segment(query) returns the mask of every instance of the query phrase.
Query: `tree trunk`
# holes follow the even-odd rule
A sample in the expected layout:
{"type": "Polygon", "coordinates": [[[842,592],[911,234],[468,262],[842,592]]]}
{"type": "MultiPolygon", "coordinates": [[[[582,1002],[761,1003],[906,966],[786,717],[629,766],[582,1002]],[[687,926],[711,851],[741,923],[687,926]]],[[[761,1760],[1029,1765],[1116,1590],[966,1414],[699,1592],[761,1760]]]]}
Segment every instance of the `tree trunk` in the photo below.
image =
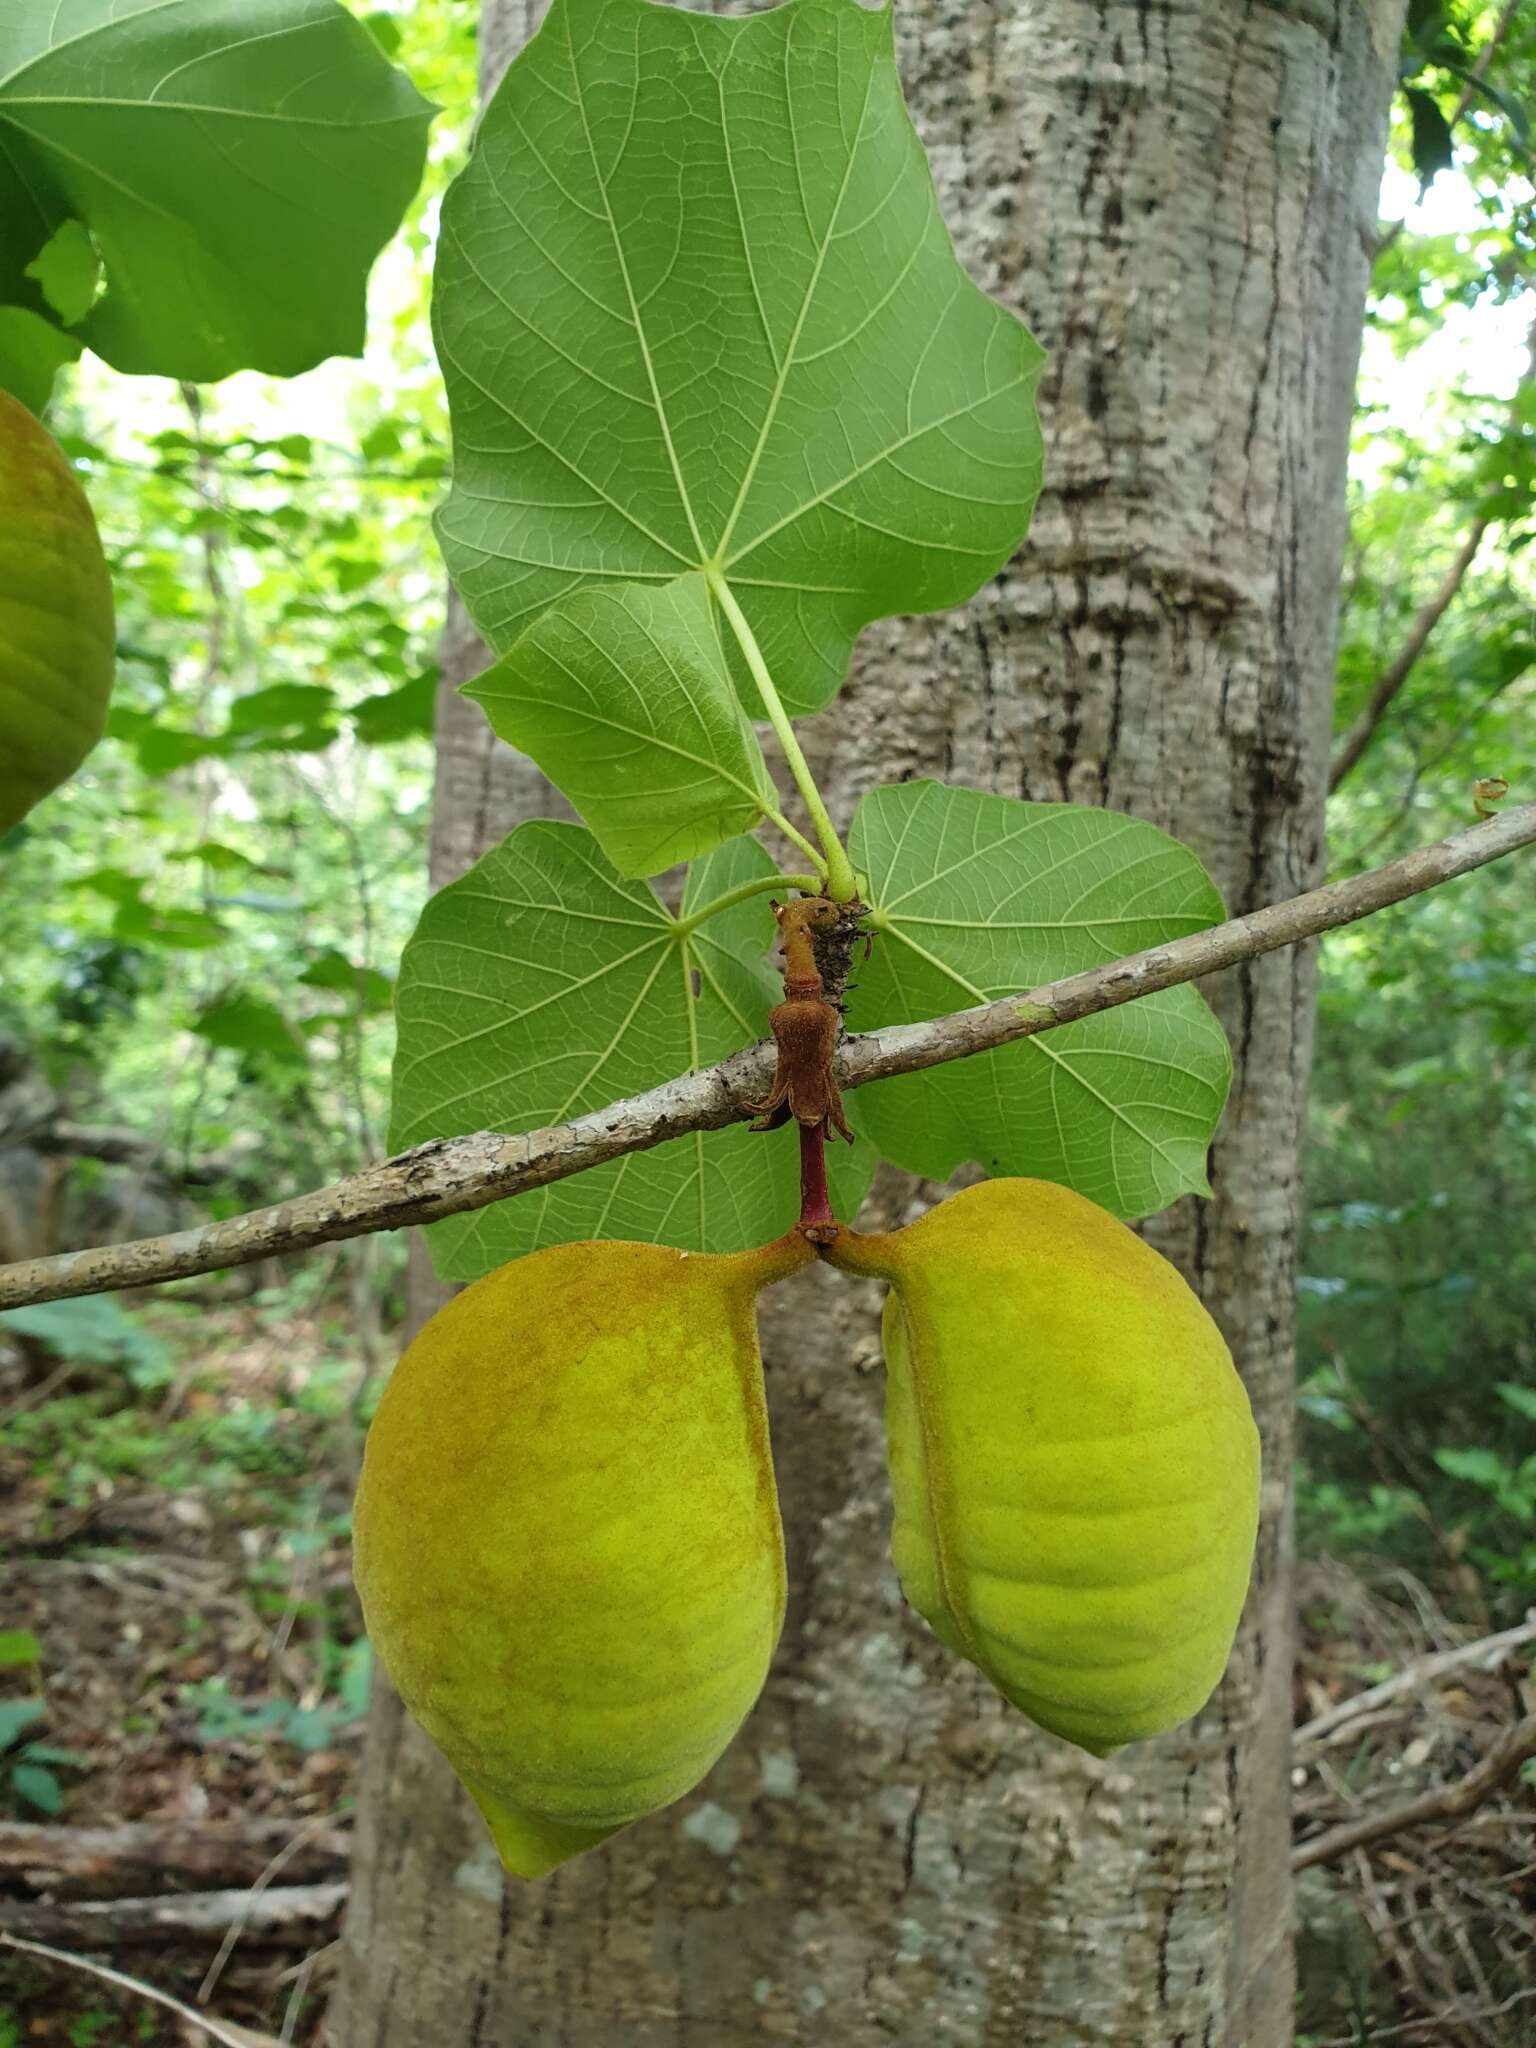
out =
{"type": "MultiPolygon", "coordinates": [[[[786,1632],[761,1706],[698,1795],[535,1886],[504,1887],[483,1832],[422,1739],[383,1701],[372,1732],[336,2036],[341,2048],[730,2048],[765,2039],[987,2048],[1276,2048],[1292,2039],[1287,1860],[1292,1588],[1290,1579],[1291,1335],[1298,1150],[1310,1046],[1311,959],[1287,953],[1253,963],[1208,989],[1232,1036],[1238,1078],[1213,1158],[1214,1201],[1182,1204],[1148,1231],[1186,1269],[1230,1339],[1264,1430],[1267,1477],[1255,1587],[1229,1679],[1196,1723],[1102,1763],[1034,1732],[902,1610],[889,1567],[873,1297],[820,1270],[772,1292],[762,1318],[792,1580],[786,1632]]],[[[963,257],[983,285],[1018,307],[1053,355],[1042,394],[1047,486],[1025,551],[964,613],[870,630],[840,705],[807,735],[837,815],[870,785],[925,772],[1030,799],[1104,803],[1153,819],[1197,848],[1237,912],[1308,887],[1318,879],[1347,428],[1402,0],[1039,0],[968,8],[911,0],[901,15],[905,81],[963,257]]],[[[488,832],[504,830],[526,785],[477,732],[452,759],[474,759],[488,832]]],[[[462,815],[443,826],[433,875],[444,880],[474,849],[462,815]]],[[[893,1174],[876,1191],[887,1221],[911,1206],[915,1189],[893,1174]]]]}

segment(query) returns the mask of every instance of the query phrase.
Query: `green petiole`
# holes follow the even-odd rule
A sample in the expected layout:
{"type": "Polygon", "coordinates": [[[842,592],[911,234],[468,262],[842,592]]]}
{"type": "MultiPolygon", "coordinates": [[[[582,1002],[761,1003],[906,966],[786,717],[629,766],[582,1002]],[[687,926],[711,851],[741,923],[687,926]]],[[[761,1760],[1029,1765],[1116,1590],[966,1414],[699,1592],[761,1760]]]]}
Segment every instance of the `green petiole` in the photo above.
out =
{"type": "Polygon", "coordinates": [[[739,885],[697,910],[675,921],[675,934],[681,938],[689,935],[707,920],[741,902],[770,891],[796,889],[809,894],[818,893],[822,885],[820,876],[815,874],[778,874],[739,885]]]}
{"type": "Polygon", "coordinates": [[[704,570],[711,591],[730,624],[822,847],[826,863],[825,893],[835,902],[853,901],[858,889],[849,858],[838,836],[772,680],[752,629],[718,565],[704,570]]]}

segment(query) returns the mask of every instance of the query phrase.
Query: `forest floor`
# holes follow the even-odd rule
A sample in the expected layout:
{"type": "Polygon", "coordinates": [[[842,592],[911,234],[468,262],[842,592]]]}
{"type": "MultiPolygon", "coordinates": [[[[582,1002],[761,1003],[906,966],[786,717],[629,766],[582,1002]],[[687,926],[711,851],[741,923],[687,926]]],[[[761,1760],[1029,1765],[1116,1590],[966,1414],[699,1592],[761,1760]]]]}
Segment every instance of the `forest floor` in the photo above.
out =
{"type": "MultiPolygon", "coordinates": [[[[173,1366],[135,1387],[119,1369],[62,1366],[36,1345],[0,1351],[0,1553],[11,1558],[0,1599],[0,1931],[74,1956],[75,1964],[0,1945],[0,2048],[184,2048],[210,2039],[203,2027],[79,1967],[100,1960],[220,2024],[227,2042],[318,2044],[344,1893],[348,1831],[371,1670],[349,1580],[348,1509],[370,1389],[341,1312],[289,1306],[279,1289],[266,1298],[141,1306],[146,1327],[162,1321],[173,1366]]],[[[1528,1932],[1536,1906],[1536,1790],[1530,1766],[1458,1827],[1407,1830],[1303,1873],[1300,1886],[1302,1991],[1298,2042],[1341,2048],[1378,2041],[1525,2048],[1536,2042],[1536,1988],[1528,1932]]],[[[1532,1700],[1533,1641],[1401,1687],[1378,1706],[1312,1733],[1309,1724],[1418,1663],[1490,1632],[1406,1574],[1379,1562],[1310,1560],[1303,1566],[1295,1779],[1299,1841],[1462,1776],[1532,1700]]]]}

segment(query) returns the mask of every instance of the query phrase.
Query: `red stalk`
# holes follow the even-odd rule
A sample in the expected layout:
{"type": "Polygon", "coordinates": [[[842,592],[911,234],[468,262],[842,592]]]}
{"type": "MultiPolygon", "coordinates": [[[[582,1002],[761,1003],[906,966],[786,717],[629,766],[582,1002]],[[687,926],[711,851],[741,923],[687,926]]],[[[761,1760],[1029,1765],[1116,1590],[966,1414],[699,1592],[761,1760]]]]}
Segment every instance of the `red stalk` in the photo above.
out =
{"type": "Polygon", "coordinates": [[[826,1169],[824,1124],[799,1123],[798,1127],[800,1151],[801,1208],[799,1226],[814,1243],[819,1233],[828,1226],[837,1228],[830,1202],[826,1169]]]}

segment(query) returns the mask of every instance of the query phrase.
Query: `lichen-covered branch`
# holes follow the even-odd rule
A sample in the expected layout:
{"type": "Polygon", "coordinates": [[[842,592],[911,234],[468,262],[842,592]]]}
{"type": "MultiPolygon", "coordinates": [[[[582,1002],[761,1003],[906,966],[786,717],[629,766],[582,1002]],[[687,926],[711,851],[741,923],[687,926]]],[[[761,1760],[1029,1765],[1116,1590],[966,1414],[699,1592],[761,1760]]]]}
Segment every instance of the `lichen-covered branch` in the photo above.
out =
{"type": "MultiPolygon", "coordinates": [[[[373,1232],[429,1222],[532,1190],[686,1133],[721,1128],[747,1115],[769,1087],[775,1059],[771,1047],[760,1043],[705,1071],[689,1074],[563,1125],[510,1136],[487,1131],[429,1142],[336,1184],[253,1212],[165,1236],[0,1266],[0,1308],[163,1282],[373,1232]]],[[[1536,842],[1535,803],[1512,808],[1497,817],[1375,869],[1201,932],[1029,991],[938,1018],[850,1037],[838,1051],[834,1072],[843,1089],[987,1051],[1339,928],[1536,842]]]]}

